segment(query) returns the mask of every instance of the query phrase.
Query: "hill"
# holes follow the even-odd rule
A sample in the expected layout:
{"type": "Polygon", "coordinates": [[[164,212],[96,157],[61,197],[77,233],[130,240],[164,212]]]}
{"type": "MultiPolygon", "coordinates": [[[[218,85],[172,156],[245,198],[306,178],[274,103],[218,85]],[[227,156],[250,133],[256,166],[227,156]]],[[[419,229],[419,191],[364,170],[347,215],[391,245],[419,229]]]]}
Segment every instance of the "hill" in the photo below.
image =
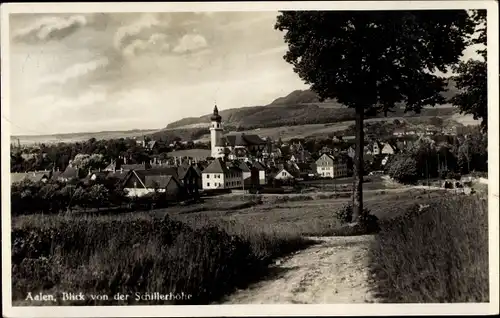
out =
{"type": "MultiPolygon", "coordinates": [[[[266,106],[258,106],[228,109],[219,112],[226,128],[234,130],[244,130],[285,126],[317,124],[333,123],[354,120],[354,110],[345,107],[341,105],[334,100],[329,100],[321,102],[318,96],[310,90],[296,90],[286,96],[282,97],[276,99],[266,106]]],[[[451,106],[446,107],[424,108],[420,114],[412,112],[405,113],[403,105],[395,108],[394,112],[388,113],[388,117],[436,116],[449,117],[459,112],[451,106]]],[[[210,114],[199,117],[190,117],[168,124],[167,129],[192,128],[199,128],[206,127],[210,120],[210,114]]],[[[456,87],[451,80],[448,86],[448,91],[444,92],[443,96],[448,99],[456,94],[456,87]]],[[[379,118],[384,116],[380,115],[368,117],[369,118],[379,118]]]]}
{"type": "Polygon", "coordinates": [[[140,137],[146,135],[156,132],[159,129],[149,130],[133,129],[135,130],[119,131],[84,132],[76,133],[50,134],[46,135],[11,135],[11,143],[17,144],[18,139],[21,144],[25,145],[41,143],[56,143],[63,142],[68,143],[85,141],[94,138],[98,140],[103,139],[128,138],[140,137]]]}

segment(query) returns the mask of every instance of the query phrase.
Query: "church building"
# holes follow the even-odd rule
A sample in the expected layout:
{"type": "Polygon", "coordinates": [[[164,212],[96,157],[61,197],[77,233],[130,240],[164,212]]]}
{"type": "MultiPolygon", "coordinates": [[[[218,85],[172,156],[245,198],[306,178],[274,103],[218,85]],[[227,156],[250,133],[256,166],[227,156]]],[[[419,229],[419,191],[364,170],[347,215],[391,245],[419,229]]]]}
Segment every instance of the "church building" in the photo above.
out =
{"type": "Polygon", "coordinates": [[[258,156],[262,154],[262,152],[266,146],[266,141],[254,134],[245,134],[243,133],[231,134],[224,136],[223,133],[222,119],[218,112],[217,106],[215,106],[211,118],[210,130],[211,138],[211,156],[214,158],[228,158],[233,160],[238,159],[243,159],[247,158],[251,155],[254,156],[258,156]]]}

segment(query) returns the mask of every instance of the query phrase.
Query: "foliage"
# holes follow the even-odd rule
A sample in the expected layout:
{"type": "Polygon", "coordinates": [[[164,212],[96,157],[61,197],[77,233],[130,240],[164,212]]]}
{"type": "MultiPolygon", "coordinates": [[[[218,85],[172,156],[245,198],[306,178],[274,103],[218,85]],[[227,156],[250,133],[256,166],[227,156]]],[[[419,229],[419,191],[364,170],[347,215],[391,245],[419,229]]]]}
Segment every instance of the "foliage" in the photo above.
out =
{"type": "Polygon", "coordinates": [[[475,133],[468,135],[464,138],[463,142],[459,145],[458,150],[457,159],[459,168],[462,173],[468,173],[475,170],[483,171],[487,171],[488,167],[487,165],[488,155],[487,148],[488,150],[487,134],[476,131],[475,133]]]}
{"type": "MultiPolygon", "coordinates": [[[[378,219],[375,215],[371,214],[368,209],[363,209],[363,211],[360,215],[357,223],[354,230],[356,231],[355,235],[373,233],[378,232],[379,228],[378,223],[378,219]]],[[[338,221],[342,224],[347,224],[353,222],[353,208],[351,204],[344,204],[340,209],[335,212],[335,216],[338,221]]]]}
{"type": "MultiPolygon", "coordinates": [[[[98,217],[67,217],[57,216],[37,222],[22,222],[12,229],[12,252],[13,300],[24,300],[28,291],[59,291],[76,290],[86,293],[110,294],[110,301],[95,302],[90,300],[79,305],[104,305],[117,304],[111,296],[116,293],[150,292],[154,291],[191,294],[192,299],[172,303],[199,304],[208,304],[219,299],[237,287],[242,288],[262,274],[271,260],[306,246],[309,242],[296,236],[284,236],[274,233],[263,233],[256,229],[249,231],[248,226],[235,229],[230,233],[225,228],[231,228],[230,223],[208,224],[195,228],[169,218],[129,216],[124,218],[98,217]],[[74,244],[82,241],[86,244],[74,244]]],[[[168,301],[135,302],[133,297],[128,304],[168,304],[168,301]]]]}
{"type": "Polygon", "coordinates": [[[478,44],[482,46],[477,51],[483,60],[472,59],[458,64],[454,70],[458,75],[453,77],[459,92],[450,100],[454,105],[458,106],[461,112],[473,115],[474,119],[482,119],[481,125],[484,131],[487,131],[487,80],[487,45],[486,10],[475,10],[473,16],[476,24],[476,30],[479,35],[470,40],[471,44],[478,44]]]}
{"type": "Polygon", "coordinates": [[[391,162],[388,171],[390,177],[402,183],[414,183],[418,180],[419,176],[417,172],[417,161],[413,157],[406,154],[395,155],[395,158],[391,162]]]}
{"type": "Polygon", "coordinates": [[[363,165],[362,161],[363,123],[364,114],[388,113],[399,103],[403,102],[407,110],[419,112],[424,105],[435,105],[446,101],[440,93],[445,90],[446,83],[444,78],[429,73],[435,70],[446,71],[446,67],[457,62],[466,46],[466,36],[473,32],[473,24],[465,10],[447,11],[290,11],[282,12],[277,18],[275,28],[285,32],[284,38],[289,50],[283,58],[294,66],[294,71],[319,95],[320,99],[334,99],[341,104],[356,109],[356,133],[357,143],[354,168],[355,185],[354,194],[354,219],[362,212],[362,185],[363,165]]]}
{"type": "Polygon", "coordinates": [[[444,198],[425,209],[412,208],[407,214],[384,223],[370,251],[370,273],[373,278],[371,285],[385,303],[433,303],[466,302],[488,302],[489,298],[488,215],[488,201],[477,196],[467,197],[456,197],[444,198]]]}

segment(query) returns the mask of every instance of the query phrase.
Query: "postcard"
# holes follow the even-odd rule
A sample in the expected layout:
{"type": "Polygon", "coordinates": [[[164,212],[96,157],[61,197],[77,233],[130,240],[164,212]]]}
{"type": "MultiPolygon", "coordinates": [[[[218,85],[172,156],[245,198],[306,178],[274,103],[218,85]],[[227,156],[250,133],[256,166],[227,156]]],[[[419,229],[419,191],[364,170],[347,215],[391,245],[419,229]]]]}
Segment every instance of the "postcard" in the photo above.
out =
{"type": "Polygon", "coordinates": [[[498,7],[495,1],[324,1],[320,2],[14,3],[2,4],[2,278],[3,316],[8,317],[258,316],[290,316],[454,314],[498,314],[498,7]]]}

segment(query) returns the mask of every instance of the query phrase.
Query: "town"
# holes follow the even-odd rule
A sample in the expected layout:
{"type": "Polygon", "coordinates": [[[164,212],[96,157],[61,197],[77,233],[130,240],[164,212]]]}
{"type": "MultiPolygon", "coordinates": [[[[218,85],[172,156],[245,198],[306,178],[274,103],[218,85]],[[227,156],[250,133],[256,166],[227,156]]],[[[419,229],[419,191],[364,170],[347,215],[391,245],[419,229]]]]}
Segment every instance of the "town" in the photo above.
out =
{"type": "Polygon", "coordinates": [[[182,305],[277,304],[444,303],[491,302],[490,265],[491,195],[497,188],[492,159],[496,129],[488,131],[496,114],[488,109],[487,82],[499,80],[488,76],[486,58],[486,10],[385,10],[326,11],[152,12],[11,15],[10,90],[10,117],[1,118],[10,130],[10,173],[3,178],[11,185],[4,193],[11,211],[3,211],[2,220],[10,224],[11,299],[13,306],[182,305]]]}
{"type": "MultiPolygon", "coordinates": [[[[235,133],[224,135],[222,120],[215,105],[209,126],[211,139],[207,149],[192,149],[193,155],[189,156],[189,150],[176,150],[190,143],[192,147],[201,146],[190,141],[169,143],[166,147],[161,147],[161,141],[151,140],[146,137],[119,141],[103,141],[89,140],[85,145],[84,153],[77,153],[66,162],[58,161],[56,165],[50,157],[60,159],[62,154],[47,153],[46,146],[19,147],[13,143],[11,185],[27,181],[57,184],[62,192],[69,192],[61,185],[68,184],[102,197],[106,185],[108,195],[121,190],[127,198],[150,198],[153,202],[161,199],[173,203],[198,199],[203,195],[211,195],[231,192],[244,193],[278,193],[286,188],[291,191],[303,181],[337,179],[352,177],[354,150],[354,139],[338,134],[325,140],[292,140],[287,142],[253,134],[235,133]],[[113,157],[105,144],[121,141],[122,150],[113,157]],[[23,171],[30,163],[47,164],[44,170],[23,171]],[[128,154],[130,142],[139,153],[128,154]],[[99,152],[98,143],[104,144],[104,150],[99,152]]],[[[476,176],[484,176],[487,169],[487,141],[477,127],[464,128],[465,134],[458,134],[448,131],[441,131],[430,125],[421,131],[402,127],[395,129],[391,135],[369,137],[364,148],[365,174],[389,174],[393,178],[412,183],[420,179],[442,179],[441,186],[447,181],[461,180],[461,176],[474,172],[476,176]],[[392,164],[409,152],[419,153],[419,162],[415,162],[416,175],[389,169],[392,164]]],[[[57,207],[61,209],[75,208],[81,203],[86,204],[73,197],[72,205],[57,207]]],[[[104,198],[100,201],[110,204],[111,200],[104,198]]]]}

